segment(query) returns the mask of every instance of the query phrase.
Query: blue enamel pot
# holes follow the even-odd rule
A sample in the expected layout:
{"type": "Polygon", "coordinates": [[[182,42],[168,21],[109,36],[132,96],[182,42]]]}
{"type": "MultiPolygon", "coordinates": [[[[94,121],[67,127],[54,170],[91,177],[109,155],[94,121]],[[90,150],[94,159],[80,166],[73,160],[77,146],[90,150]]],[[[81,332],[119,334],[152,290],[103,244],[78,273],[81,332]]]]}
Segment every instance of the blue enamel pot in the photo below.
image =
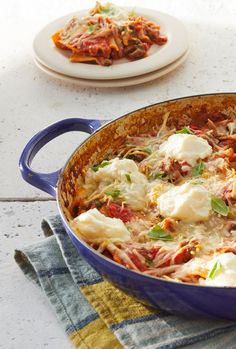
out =
{"type": "Polygon", "coordinates": [[[59,211],[65,228],[71,240],[80,254],[104,277],[126,292],[134,296],[141,301],[154,307],[160,308],[169,312],[189,316],[222,318],[236,320],[236,287],[218,287],[202,286],[165,280],[129,270],[97,252],[74,234],[68,223],[73,216],[74,204],[76,200],[76,190],[82,169],[102,160],[106,154],[114,150],[127,135],[135,135],[148,132],[162,123],[163,114],[169,113],[169,122],[178,127],[184,126],[196,117],[204,119],[212,113],[228,113],[236,108],[236,93],[220,93],[214,94],[186,97],[156,104],[134,111],[102,126],[98,120],[88,120],[77,118],[65,119],[49,126],[35,135],[25,147],[20,158],[20,168],[23,178],[32,185],[56,197],[59,211]],[[37,173],[32,170],[30,165],[37,152],[49,141],[64,133],[77,130],[91,134],[74,152],[70,157],[63,168],[52,173],[37,173]]]}

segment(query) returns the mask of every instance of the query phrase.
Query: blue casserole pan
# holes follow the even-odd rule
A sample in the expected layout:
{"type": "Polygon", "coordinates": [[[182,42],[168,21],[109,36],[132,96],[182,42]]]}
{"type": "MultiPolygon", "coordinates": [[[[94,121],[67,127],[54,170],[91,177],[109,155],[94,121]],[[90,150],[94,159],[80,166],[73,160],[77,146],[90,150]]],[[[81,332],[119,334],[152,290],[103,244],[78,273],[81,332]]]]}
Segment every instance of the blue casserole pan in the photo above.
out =
{"type": "Polygon", "coordinates": [[[104,277],[126,292],[132,295],[141,301],[154,307],[163,309],[171,313],[194,317],[210,317],[236,320],[236,287],[217,287],[203,286],[164,280],[130,270],[97,252],[75,234],[67,223],[73,216],[73,205],[76,195],[77,179],[83,169],[101,161],[107,153],[115,149],[121,141],[127,134],[134,135],[149,131],[161,125],[163,116],[166,112],[171,113],[168,120],[178,128],[186,125],[196,118],[206,118],[211,114],[236,112],[236,93],[218,93],[186,97],[159,103],[142,108],[118,118],[102,126],[99,120],[89,120],[78,118],[67,119],[54,123],[38,133],[30,140],[23,150],[19,163],[22,176],[30,184],[50,194],[57,199],[58,209],[64,226],[71,240],[80,254],[104,277]],[[82,131],[91,134],[72,154],[62,169],[48,174],[34,172],[30,166],[33,159],[37,153],[46,143],[60,135],[71,131],[82,131]]]}

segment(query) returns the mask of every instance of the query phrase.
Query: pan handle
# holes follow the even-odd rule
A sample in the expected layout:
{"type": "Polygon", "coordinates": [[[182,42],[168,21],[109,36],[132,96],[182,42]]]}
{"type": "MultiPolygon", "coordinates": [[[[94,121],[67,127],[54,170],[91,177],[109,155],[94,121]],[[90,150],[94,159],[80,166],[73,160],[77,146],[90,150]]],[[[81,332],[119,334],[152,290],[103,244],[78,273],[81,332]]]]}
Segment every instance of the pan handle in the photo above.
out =
{"type": "Polygon", "coordinates": [[[21,174],[25,181],[38,188],[48,193],[54,197],[56,196],[56,190],[58,178],[61,171],[61,169],[51,173],[40,173],[36,172],[31,169],[31,163],[35,156],[42,147],[50,141],[58,136],[71,131],[80,131],[85,132],[91,134],[101,126],[101,122],[99,120],[74,118],[69,118],[57,122],[50,125],[33,136],[26,145],[20,157],[19,164],[21,174]]]}

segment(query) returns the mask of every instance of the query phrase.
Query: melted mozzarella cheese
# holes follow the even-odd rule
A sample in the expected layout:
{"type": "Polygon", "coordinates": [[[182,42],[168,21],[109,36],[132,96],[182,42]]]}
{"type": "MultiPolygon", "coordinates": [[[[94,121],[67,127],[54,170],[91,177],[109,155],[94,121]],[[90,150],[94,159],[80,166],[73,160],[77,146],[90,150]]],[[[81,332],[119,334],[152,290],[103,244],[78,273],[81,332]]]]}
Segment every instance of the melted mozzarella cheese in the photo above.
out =
{"type": "Polygon", "coordinates": [[[225,160],[222,158],[218,158],[214,159],[205,163],[205,168],[210,171],[213,172],[217,170],[218,168],[222,168],[225,164],[225,160]]]}
{"type": "Polygon", "coordinates": [[[139,210],[145,207],[147,200],[147,195],[146,195],[149,182],[144,174],[139,171],[138,167],[134,161],[129,159],[123,159],[115,158],[108,162],[110,163],[107,166],[101,167],[95,172],[92,170],[89,171],[85,179],[85,189],[88,188],[92,191],[99,189],[99,191],[102,191],[110,184],[114,183],[116,189],[120,189],[120,197],[124,203],[127,203],[131,208],[139,210]]]}
{"type": "Polygon", "coordinates": [[[184,277],[189,274],[194,275],[200,275],[200,276],[205,278],[207,275],[207,273],[206,260],[202,258],[196,257],[192,259],[182,265],[181,266],[178,270],[171,275],[175,278],[180,278],[184,277]]]}
{"type": "Polygon", "coordinates": [[[147,192],[146,185],[141,184],[137,183],[132,183],[128,185],[127,183],[122,182],[119,186],[121,192],[120,197],[121,195],[122,202],[127,204],[132,208],[136,210],[140,210],[145,208],[147,203],[147,198],[146,194],[147,192]]]}
{"type": "Polygon", "coordinates": [[[124,23],[128,20],[129,16],[129,11],[123,8],[121,8],[113,4],[109,3],[107,3],[107,4],[103,6],[105,10],[105,11],[94,15],[94,17],[104,16],[105,17],[109,17],[118,25],[124,25],[124,23]]]}
{"type": "Polygon", "coordinates": [[[208,276],[205,282],[206,285],[213,286],[236,286],[236,255],[230,252],[231,253],[226,253],[216,256],[208,265],[210,271],[218,261],[220,265],[218,272],[217,270],[215,275],[211,278],[208,276]]]}
{"type": "Polygon", "coordinates": [[[173,187],[173,184],[157,179],[149,184],[149,189],[147,194],[148,196],[149,201],[153,204],[156,204],[157,198],[162,194],[173,187]]]}
{"type": "Polygon", "coordinates": [[[76,34],[80,28],[80,23],[77,17],[73,16],[66,24],[65,27],[60,34],[61,40],[64,44],[68,44],[70,41],[76,34]]]}
{"type": "Polygon", "coordinates": [[[227,124],[228,130],[229,128],[230,135],[234,134],[236,129],[236,120],[234,120],[234,121],[227,124]]]}
{"type": "Polygon", "coordinates": [[[120,241],[118,240],[126,241],[130,240],[130,234],[124,223],[120,219],[107,217],[101,213],[95,208],[87,211],[81,214],[72,221],[72,226],[80,237],[86,241],[93,242],[100,242],[107,239],[111,241],[120,241]]]}
{"type": "Polygon", "coordinates": [[[211,176],[207,178],[201,178],[200,180],[202,184],[213,196],[217,196],[220,197],[224,196],[225,191],[231,191],[231,196],[233,199],[235,194],[236,196],[236,178],[230,178],[226,179],[219,175],[214,175],[216,176],[211,176]]]}
{"type": "Polygon", "coordinates": [[[168,140],[161,144],[159,150],[159,154],[178,160],[182,160],[188,163],[193,166],[196,165],[197,160],[206,158],[212,154],[212,148],[204,138],[198,137],[194,135],[186,134],[174,134],[169,137],[168,140]]]}
{"type": "Polygon", "coordinates": [[[111,160],[110,160],[108,165],[103,167],[100,167],[97,172],[91,171],[90,170],[90,174],[95,182],[110,181],[108,182],[113,181],[116,179],[121,181],[125,181],[127,182],[126,174],[130,174],[132,184],[133,183],[147,184],[147,178],[139,171],[138,167],[134,161],[129,159],[123,159],[115,158],[111,160]]]}
{"type": "Polygon", "coordinates": [[[165,217],[170,217],[188,222],[194,222],[206,220],[209,216],[211,208],[209,192],[201,185],[193,185],[189,183],[184,184],[173,188],[168,191],[160,196],[157,200],[158,206],[159,204],[160,214],[165,217]]]}

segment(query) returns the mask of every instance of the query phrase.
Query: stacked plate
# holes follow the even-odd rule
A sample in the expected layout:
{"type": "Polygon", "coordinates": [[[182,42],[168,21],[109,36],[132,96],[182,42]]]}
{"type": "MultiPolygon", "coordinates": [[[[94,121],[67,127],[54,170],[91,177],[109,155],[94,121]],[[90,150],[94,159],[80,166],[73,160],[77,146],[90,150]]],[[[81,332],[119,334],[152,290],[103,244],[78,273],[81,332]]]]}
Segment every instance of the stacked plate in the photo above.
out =
{"type": "Polygon", "coordinates": [[[83,63],[71,63],[68,58],[70,54],[66,51],[58,49],[54,46],[51,38],[52,34],[64,26],[66,22],[74,16],[82,16],[86,15],[87,11],[81,11],[69,14],[52,22],[39,32],[35,38],[33,45],[34,55],[34,60],[38,67],[46,73],[57,78],[84,86],[103,87],[116,87],[136,85],[158,78],[172,71],[185,61],[189,52],[188,36],[184,26],[179,20],[169,15],[149,9],[137,8],[134,13],[143,16],[160,25],[161,29],[161,33],[168,37],[168,41],[164,46],[152,45],[147,57],[134,61],[129,61],[126,59],[115,60],[112,66],[107,67],[83,63]]]}

